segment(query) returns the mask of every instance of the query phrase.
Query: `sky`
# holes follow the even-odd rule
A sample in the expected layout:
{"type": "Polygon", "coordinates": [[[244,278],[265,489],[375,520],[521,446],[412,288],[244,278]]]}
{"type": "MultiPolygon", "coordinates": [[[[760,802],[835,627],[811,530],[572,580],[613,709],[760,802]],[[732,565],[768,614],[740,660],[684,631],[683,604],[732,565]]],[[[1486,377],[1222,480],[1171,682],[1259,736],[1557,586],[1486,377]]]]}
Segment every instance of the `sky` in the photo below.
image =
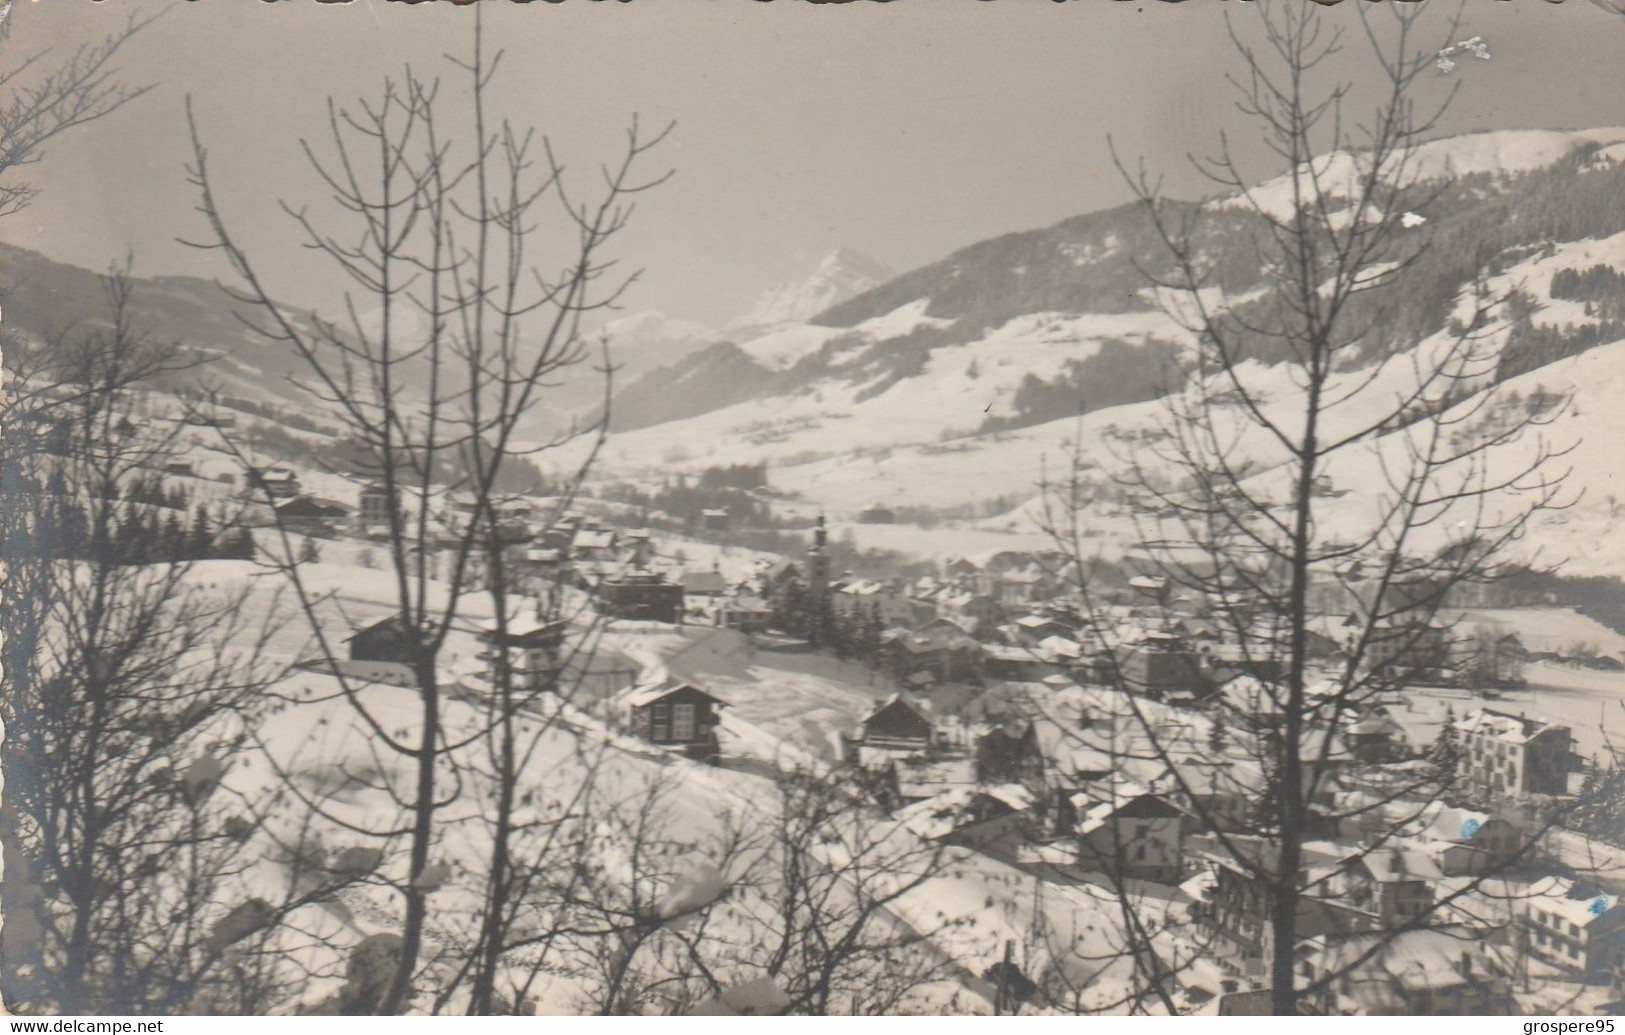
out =
{"type": "MultiPolygon", "coordinates": [[[[498,82],[500,108],[549,136],[577,174],[614,154],[632,112],[648,126],[677,123],[658,159],[675,170],[671,181],[643,198],[618,252],[625,265],[645,271],[623,305],[722,326],[743,314],[770,285],[806,276],[825,253],[847,246],[905,271],[989,236],[1042,226],[1128,198],[1107,146],[1147,163],[1177,196],[1205,193],[1184,156],[1211,149],[1225,130],[1260,179],[1279,171],[1249,137],[1222,79],[1237,63],[1224,31],[1226,12],[1245,28],[1257,17],[1232,0],[1166,3],[1130,0],[921,0],[833,5],[737,0],[638,0],[627,3],[483,4],[492,38],[507,50],[498,82]]],[[[61,138],[26,176],[44,189],[36,204],[0,227],[0,239],[96,270],[133,251],[138,274],[225,275],[216,256],[185,248],[175,240],[204,233],[183,168],[188,157],[183,103],[192,96],[228,214],[272,270],[273,292],[298,305],[332,305],[333,277],[302,251],[276,200],[320,204],[323,195],[297,144],[324,131],[326,97],[353,101],[406,64],[454,75],[441,54],[466,47],[472,9],[359,0],[347,5],[233,0],[38,0],[15,3],[4,65],[35,49],[71,47],[112,30],[130,13],[173,8],[132,42],[121,66],[128,79],[155,89],[111,118],[61,138]]],[[[1465,36],[1482,35],[1494,56],[1431,78],[1429,91],[1460,85],[1441,131],[1625,125],[1625,18],[1590,4],[1426,0],[1433,33],[1461,11],[1465,36]]],[[[1359,80],[1371,67],[1355,41],[1329,73],[1359,80]]],[[[1358,33],[1354,2],[1320,13],[1358,33]]]]}

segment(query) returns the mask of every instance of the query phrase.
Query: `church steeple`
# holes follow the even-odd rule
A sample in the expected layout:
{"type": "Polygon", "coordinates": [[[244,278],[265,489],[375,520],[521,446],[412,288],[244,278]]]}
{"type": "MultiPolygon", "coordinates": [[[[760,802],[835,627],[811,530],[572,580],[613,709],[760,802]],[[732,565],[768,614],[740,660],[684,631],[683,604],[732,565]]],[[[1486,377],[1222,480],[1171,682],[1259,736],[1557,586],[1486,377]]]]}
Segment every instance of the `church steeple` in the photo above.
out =
{"type": "Polygon", "coordinates": [[[815,599],[822,599],[827,593],[829,581],[829,556],[827,548],[827,531],[824,513],[820,512],[817,518],[813,534],[813,541],[808,551],[808,589],[815,599]]]}

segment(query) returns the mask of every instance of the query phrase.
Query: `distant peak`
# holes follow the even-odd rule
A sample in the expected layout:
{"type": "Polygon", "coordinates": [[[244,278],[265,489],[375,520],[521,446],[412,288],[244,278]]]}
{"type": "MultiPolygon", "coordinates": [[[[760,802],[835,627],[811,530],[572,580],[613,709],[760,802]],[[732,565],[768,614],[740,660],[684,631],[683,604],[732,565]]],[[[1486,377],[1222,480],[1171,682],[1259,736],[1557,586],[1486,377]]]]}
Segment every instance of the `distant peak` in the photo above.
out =
{"type": "Polygon", "coordinates": [[[782,283],[764,293],[750,313],[736,327],[759,328],[806,321],[826,309],[894,278],[896,273],[883,262],[850,248],[841,247],[827,255],[805,279],[782,283]]]}
{"type": "Polygon", "coordinates": [[[820,263],[817,272],[820,276],[843,272],[873,279],[877,284],[896,277],[895,272],[884,262],[850,248],[842,246],[831,253],[820,263]]]}

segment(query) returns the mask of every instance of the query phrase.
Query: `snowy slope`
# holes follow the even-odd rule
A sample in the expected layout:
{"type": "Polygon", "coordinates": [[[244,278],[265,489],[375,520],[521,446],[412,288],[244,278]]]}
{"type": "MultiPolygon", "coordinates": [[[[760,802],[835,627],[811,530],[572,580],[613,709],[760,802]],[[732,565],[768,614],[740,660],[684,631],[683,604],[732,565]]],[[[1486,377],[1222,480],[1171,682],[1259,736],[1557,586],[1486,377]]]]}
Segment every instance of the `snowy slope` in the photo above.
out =
{"type": "MultiPolygon", "coordinates": [[[[1407,157],[1403,169],[1387,170],[1404,185],[1475,175],[1513,175],[1551,166],[1583,146],[1597,143],[1611,148],[1625,142],[1625,127],[1578,131],[1536,130],[1505,130],[1461,135],[1423,144],[1407,157]]],[[[1317,157],[1298,170],[1298,186],[1303,195],[1313,195],[1312,180],[1329,197],[1350,197],[1357,191],[1360,178],[1368,173],[1370,162],[1359,152],[1339,151],[1317,157]]],[[[1284,174],[1256,185],[1244,195],[1219,201],[1219,207],[1256,207],[1276,219],[1290,216],[1294,202],[1294,175],[1284,174]]]]}

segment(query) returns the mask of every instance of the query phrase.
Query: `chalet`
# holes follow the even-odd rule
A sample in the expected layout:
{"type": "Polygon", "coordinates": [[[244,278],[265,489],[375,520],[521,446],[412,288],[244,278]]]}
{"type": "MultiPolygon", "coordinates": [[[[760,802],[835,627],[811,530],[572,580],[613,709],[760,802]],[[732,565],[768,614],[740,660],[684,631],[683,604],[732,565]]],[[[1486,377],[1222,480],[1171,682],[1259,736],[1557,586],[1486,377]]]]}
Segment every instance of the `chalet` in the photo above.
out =
{"type": "Polygon", "coordinates": [[[371,482],[361,487],[358,496],[358,505],[357,520],[362,527],[387,526],[390,522],[390,496],[387,487],[381,483],[371,482]]]}
{"type": "Polygon", "coordinates": [[[762,595],[771,602],[776,602],[790,592],[790,587],[794,585],[804,585],[800,568],[795,562],[786,558],[780,558],[772,563],[762,574],[762,595]]]}
{"type": "Polygon", "coordinates": [[[925,752],[934,743],[936,732],[935,724],[924,708],[900,693],[894,693],[882,701],[862,719],[853,742],[862,746],[925,752]]]}
{"type": "Polygon", "coordinates": [[[1490,801],[1532,795],[1567,795],[1573,741],[1569,728],[1485,708],[1466,716],[1454,725],[1462,748],[1458,771],[1470,789],[1490,801]]]}
{"type": "Polygon", "coordinates": [[[1463,665],[1471,685],[1482,687],[1519,687],[1524,685],[1523,670],[1530,657],[1530,652],[1515,633],[1503,633],[1493,628],[1476,628],[1465,638],[1459,649],[1464,656],[1463,665]]]}
{"type": "Polygon", "coordinates": [[[957,641],[961,637],[975,638],[981,629],[980,624],[974,619],[950,615],[938,615],[917,626],[919,634],[930,637],[934,634],[946,636],[957,641]]]}
{"type": "Polygon", "coordinates": [[[943,570],[946,577],[950,579],[971,578],[979,574],[981,570],[975,563],[961,556],[950,557],[944,564],[943,570]]]}
{"type": "Polygon", "coordinates": [[[730,512],[726,509],[704,509],[701,513],[701,526],[703,530],[711,532],[725,532],[729,530],[730,524],[730,512]]]}
{"type": "Polygon", "coordinates": [[[859,523],[874,524],[892,524],[896,522],[896,515],[891,509],[881,505],[874,505],[861,510],[858,516],[859,523]]]}
{"type": "Polygon", "coordinates": [[[1127,691],[1163,699],[1196,698],[1204,695],[1211,685],[1198,653],[1186,649],[1178,642],[1165,642],[1149,637],[1146,641],[1129,650],[1119,663],[1122,678],[1127,691]]]}
{"type": "Polygon", "coordinates": [[[1056,671],[1056,664],[1035,648],[992,643],[982,643],[981,675],[987,680],[1035,681],[1043,679],[1056,671]]]}
{"type": "Polygon", "coordinates": [[[683,621],[684,591],[682,584],[670,580],[658,573],[639,568],[601,579],[596,588],[599,609],[612,618],[652,621],[679,624],[683,621]]]}
{"type": "Polygon", "coordinates": [[[566,577],[569,566],[563,552],[557,548],[532,546],[525,548],[518,557],[519,566],[529,574],[553,581],[557,581],[566,577]]]}
{"type": "Polygon", "coordinates": [[[1414,755],[1404,727],[1379,709],[1370,709],[1344,731],[1344,737],[1356,761],[1365,764],[1380,764],[1406,760],[1414,755]]]}
{"type": "Polygon", "coordinates": [[[504,656],[515,687],[531,690],[556,689],[560,649],[569,623],[562,620],[546,621],[531,609],[509,616],[504,628],[499,628],[495,618],[482,623],[478,634],[482,646],[477,657],[486,664],[485,674],[493,686],[498,683],[504,656]]]}
{"type": "Polygon", "coordinates": [[[1076,817],[1078,864],[1085,869],[1167,884],[1178,883],[1182,864],[1182,827],[1180,811],[1163,798],[1125,780],[1108,778],[1105,788],[1091,788],[1070,797],[1069,802],[1076,817]]]}
{"type": "Polygon", "coordinates": [[[721,755],[716,732],[720,721],[719,713],[726,703],[688,682],[667,679],[632,691],[626,699],[629,721],[637,735],[653,744],[675,748],[691,758],[713,762],[721,755]]]}
{"type": "Polygon", "coordinates": [[[1537,957],[1598,982],[1625,982],[1625,903],[1619,896],[1599,892],[1562,878],[1546,878],[1532,887],[1530,895],[1518,903],[1530,950],[1537,957]]]}
{"type": "Polygon", "coordinates": [[[684,570],[677,579],[681,584],[685,598],[698,598],[713,599],[723,596],[727,591],[727,582],[718,570],[684,570]]]}
{"type": "Polygon", "coordinates": [[[939,594],[932,605],[939,614],[963,617],[976,620],[983,629],[993,628],[1004,618],[1004,611],[995,597],[989,594],[955,590],[939,594]]]}
{"type": "Polygon", "coordinates": [[[336,502],[300,495],[275,504],[275,513],[278,524],[289,531],[319,535],[330,535],[335,533],[339,524],[348,517],[348,508],[336,502]]]}
{"type": "Polygon", "coordinates": [[[359,630],[348,639],[348,656],[353,661],[393,662],[409,666],[414,663],[405,627],[399,615],[391,615],[359,630]]]}
{"type": "Polygon", "coordinates": [[[1012,624],[1018,645],[1035,645],[1047,638],[1055,636],[1070,636],[1073,630],[1069,626],[1053,617],[1036,614],[1029,614],[1016,619],[1012,624]]]}
{"type": "Polygon", "coordinates": [[[1043,599],[1049,595],[1050,581],[1041,569],[1034,568],[1005,571],[997,576],[997,590],[999,601],[1005,605],[1016,606],[1030,604],[1043,599]]]}
{"type": "Polygon", "coordinates": [[[767,632],[773,620],[773,609],[760,597],[741,595],[722,599],[713,613],[715,624],[722,628],[736,630],[750,635],[767,632]]]}
{"type": "Polygon", "coordinates": [[[300,494],[300,482],[294,471],[281,468],[251,468],[249,472],[249,485],[260,490],[273,499],[290,499],[300,494]]]}
{"type": "Polygon", "coordinates": [[[573,535],[570,546],[570,553],[573,558],[588,561],[616,561],[617,534],[614,530],[594,527],[580,527],[573,535]]]}
{"type": "Polygon", "coordinates": [[[931,682],[971,681],[980,678],[981,644],[962,633],[935,630],[930,634],[916,634],[905,629],[894,628],[881,632],[879,653],[883,666],[896,677],[906,681],[918,676],[929,676],[931,682]]]}
{"type": "Polygon", "coordinates": [[[1024,782],[1041,779],[1044,768],[1044,759],[1035,724],[1031,722],[997,725],[976,738],[974,744],[975,771],[978,781],[985,783],[1024,782]]]}
{"type": "Polygon", "coordinates": [[[1170,594],[1170,584],[1166,577],[1142,574],[1131,577],[1128,581],[1128,586],[1137,600],[1148,603],[1167,604],[1170,594]]]}

